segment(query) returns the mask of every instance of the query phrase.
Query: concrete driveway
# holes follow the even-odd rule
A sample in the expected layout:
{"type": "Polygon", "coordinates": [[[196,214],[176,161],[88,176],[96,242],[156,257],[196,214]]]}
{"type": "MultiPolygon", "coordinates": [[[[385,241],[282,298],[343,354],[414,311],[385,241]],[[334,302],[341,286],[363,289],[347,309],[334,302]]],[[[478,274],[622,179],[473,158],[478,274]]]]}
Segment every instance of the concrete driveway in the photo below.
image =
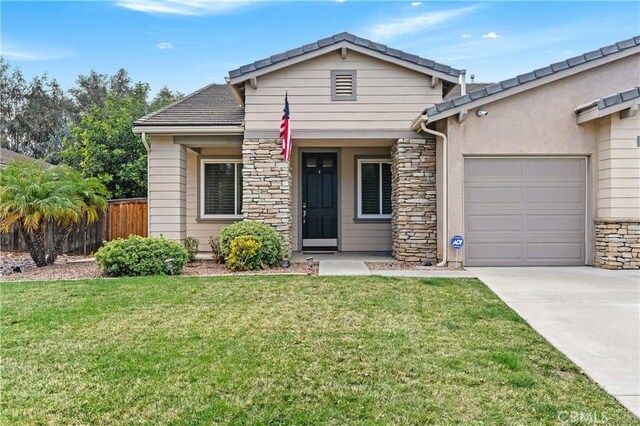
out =
{"type": "Polygon", "coordinates": [[[547,267],[481,268],[466,268],[473,273],[553,345],[579,366],[595,381],[636,415],[640,417],[640,271],[612,271],[586,267],[547,267]]]}

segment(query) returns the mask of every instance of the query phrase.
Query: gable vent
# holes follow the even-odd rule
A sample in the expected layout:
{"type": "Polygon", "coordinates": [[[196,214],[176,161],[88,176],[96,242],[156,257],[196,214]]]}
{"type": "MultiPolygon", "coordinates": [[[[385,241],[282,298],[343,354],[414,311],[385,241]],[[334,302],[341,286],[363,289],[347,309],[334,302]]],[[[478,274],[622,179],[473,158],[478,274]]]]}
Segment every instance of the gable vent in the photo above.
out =
{"type": "Polygon", "coordinates": [[[356,70],[335,70],[331,72],[331,80],[332,100],[356,100],[356,70]]]}

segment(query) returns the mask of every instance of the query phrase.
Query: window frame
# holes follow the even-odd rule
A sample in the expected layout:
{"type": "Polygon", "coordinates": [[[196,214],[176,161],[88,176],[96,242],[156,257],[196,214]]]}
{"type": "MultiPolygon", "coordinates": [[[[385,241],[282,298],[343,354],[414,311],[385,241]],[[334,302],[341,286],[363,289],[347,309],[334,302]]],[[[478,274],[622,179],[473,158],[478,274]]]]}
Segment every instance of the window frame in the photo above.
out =
{"type": "Polygon", "coordinates": [[[242,188],[239,188],[238,169],[238,164],[243,164],[242,158],[201,158],[199,168],[199,207],[198,212],[199,214],[198,219],[213,219],[240,220],[244,218],[241,212],[242,206],[238,206],[238,190],[242,191],[242,188]],[[205,214],[205,168],[206,164],[234,164],[234,214],[205,214]],[[241,213],[235,213],[239,211],[241,213]]]}
{"type": "Polygon", "coordinates": [[[331,101],[357,101],[357,70],[331,70],[330,74],[331,78],[331,101]],[[337,75],[350,75],[352,84],[352,92],[350,96],[338,96],[336,92],[336,81],[337,75]]]}
{"type": "Polygon", "coordinates": [[[392,218],[393,210],[393,204],[392,207],[392,213],[388,214],[382,214],[383,203],[382,172],[382,164],[387,164],[392,165],[391,159],[387,157],[384,158],[358,158],[356,162],[356,219],[363,220],[389,220],[392,218]],[[362,214],[362,164],[380,164],[378,180],[379,178],[379,214],[362,214]]]}

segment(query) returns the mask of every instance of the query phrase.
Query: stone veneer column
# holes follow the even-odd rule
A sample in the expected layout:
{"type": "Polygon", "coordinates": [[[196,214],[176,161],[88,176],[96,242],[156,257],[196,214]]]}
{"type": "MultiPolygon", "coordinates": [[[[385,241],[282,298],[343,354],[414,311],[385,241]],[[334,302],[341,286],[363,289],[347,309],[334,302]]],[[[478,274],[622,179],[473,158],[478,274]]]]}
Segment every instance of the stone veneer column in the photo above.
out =
{"type": "Polygon", "coordinates": [[[280,139],[272,138],[260,138],[258,139],[244,139],[243,144],[243,203],[242,210],[245,218],[266,223],[273,226],[284,238],[287,258],[291,255],[292,205],[292,181],[290,164],[282,159],[280,139]]]}
{"type": "Polygon", "coordinates": [[[416,139],[399,139],[391,147],[392,167],[392,244],[393,256],[399,261],[436,263],[437,259],[436,198],[436,144],[434,140],[416,139]]]}
{"type": "Polygon", "coordinates": [[[596,267],[607,269],[640,269],[640,218],[632,219],[611,219],[599,218],[595,220],[595,259],[596,267]]]}

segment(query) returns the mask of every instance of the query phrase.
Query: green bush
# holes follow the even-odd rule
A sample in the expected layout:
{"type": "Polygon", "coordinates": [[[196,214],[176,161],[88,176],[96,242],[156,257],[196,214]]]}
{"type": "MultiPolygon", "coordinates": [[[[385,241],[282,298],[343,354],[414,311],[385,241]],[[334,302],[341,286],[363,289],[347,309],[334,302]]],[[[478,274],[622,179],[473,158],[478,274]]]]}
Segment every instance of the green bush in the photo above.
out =
{"type": "Polygon", "coordinates": [[[117,239],[103,245],[96,253],[96,261],[103,272],[110,276],[130,276],[163,275],[168,273],[166,259],[173,259],[173,274],[179,274],[187,260],[188,254],[184,247],[178,242],[166,239],[162,237],[156,238],[146,238],[132,235],[127,239],[117,239]]]}
{"type": "Polygon", "coordinates": [[[215,262],[220,263],[224,263],[224,256],[221,249],[220,238],[218,235],[213,235],[209,237],[209,245],[211,249],[212,253],[212,257],[215,262]]]}
{"type": "Polygon", "coordinates": [[[232,241],[237,237],[246,235],[254,237],[261,245],[258,253],[262,267],[271,267],[279,264],[282,260],[285,254],[284,242],[282,237],[272,226],[256,221],[246,220],[241,222],[237,222],[222,229],[220,236],[220,242],[222,253],[225,259],[228,259],[232,249],[232,241]]]}
{"type": "Polygon", "coordinates": [[[234,271],[249,270],[256,270],[264,268],[260,255],[261,244],[256,237],[248,235],[242,235],[233,239],[231,245],[231,252],[227,259],[226,263],[228,268],[234,271]]]}
{"type": "Polygon", "coordinates": [[[188,254],[188,262],[194,262],[199,251],[199,240],[194,237],[186,237],[183,243],[183,245],[186,250],[188,254]]]}

